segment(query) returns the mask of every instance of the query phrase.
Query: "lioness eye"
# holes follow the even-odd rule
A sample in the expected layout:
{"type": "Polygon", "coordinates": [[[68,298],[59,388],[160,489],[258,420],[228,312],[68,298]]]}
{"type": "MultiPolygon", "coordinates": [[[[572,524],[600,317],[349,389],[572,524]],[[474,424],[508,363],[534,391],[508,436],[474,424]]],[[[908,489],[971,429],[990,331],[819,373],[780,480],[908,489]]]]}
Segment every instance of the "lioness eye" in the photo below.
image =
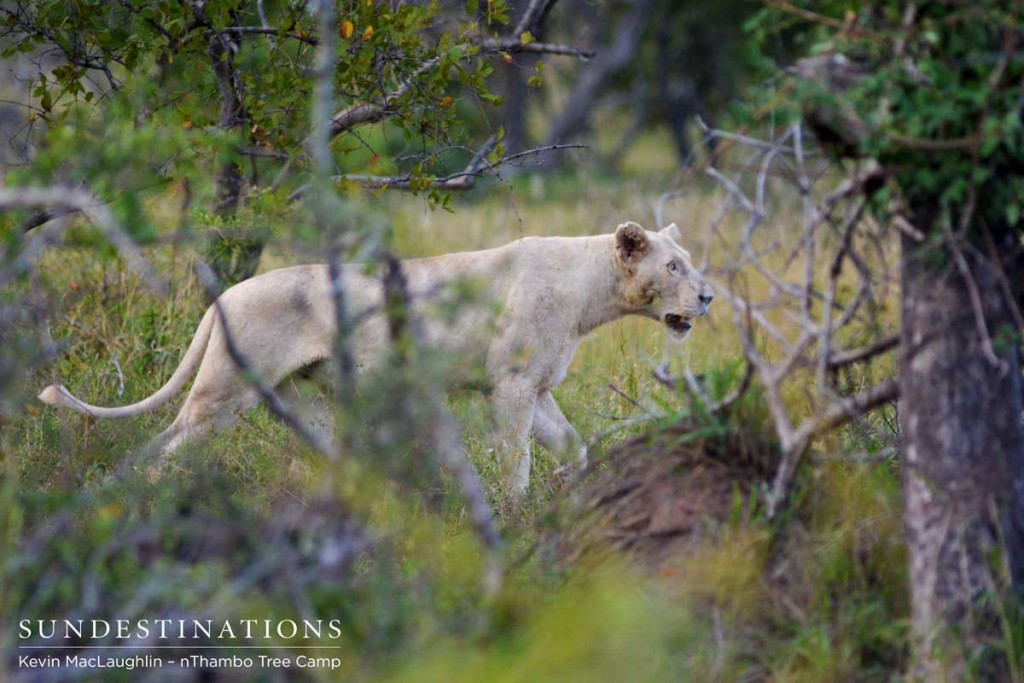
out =
{"type": "Polygon", "coordinates": [[[680,267],[677,261],[670,261],[667,265],[668,271],[671,273],[676,274],[680,271],[680,267]]]}

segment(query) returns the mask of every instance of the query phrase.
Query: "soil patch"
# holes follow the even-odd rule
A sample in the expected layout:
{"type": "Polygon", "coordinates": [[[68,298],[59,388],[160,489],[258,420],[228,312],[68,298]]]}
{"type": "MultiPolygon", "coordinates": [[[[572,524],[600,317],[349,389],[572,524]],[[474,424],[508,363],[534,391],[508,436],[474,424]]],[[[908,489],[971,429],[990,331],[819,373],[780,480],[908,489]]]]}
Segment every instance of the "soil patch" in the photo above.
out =
{"type": "Polygon", "coordinates": [[[563,559],[570,561],[592,553],[625,552],[655,573],[696,545],[712,540],[723,524],[736,515],[743,516],[749,513],[748,498],[753,488],[761,485],[773,470],[777,449],[769,439],[733,431],[727,433],[683,423],[671,428],[630,440],[612,449],[584,480],[575,506],[577,518],[572,538],[563,539],[563,559]]]}

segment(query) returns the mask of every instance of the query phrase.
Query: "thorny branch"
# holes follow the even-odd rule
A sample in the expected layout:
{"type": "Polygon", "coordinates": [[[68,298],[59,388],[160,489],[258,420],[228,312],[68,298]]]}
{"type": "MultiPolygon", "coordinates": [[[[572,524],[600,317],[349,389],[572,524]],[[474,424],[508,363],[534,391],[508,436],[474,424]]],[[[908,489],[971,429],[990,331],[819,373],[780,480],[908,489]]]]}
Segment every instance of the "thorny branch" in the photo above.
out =
{"type": "Polygon", "coordinates": [[[279,419],[323,457],[333,459],[336,453],[334,445],[320,433],[313,429],[287,406],[274,389],[263,377],[253,370],[248,360],[238,347],[232,334],[229,321],[219,299],[220,287],[210,267],[204,262],[198,261],[195,269],[199,280],[217,312],[229,357],[240,372],[255,389],[271,413],[279,419]]]}
{"type": "MultiPolygon", "coordinates": [[[[330,116],[333,93],[332,81],[336,23],[333,0],[321,0],[318,15],[321,35],[332,37],[318,44],[315,75],[316,93],[310,150],[314,160],[318,206],[321,220],[334,225],[337,239],[329,265],[332,294],[335,303],[337,335],[335,343],[335,398],[341,411],[351,412],[355,367],[351,344],[354,334],[354,323],[347,309],[347,296],[341,259],[346,238],[343,221],[335,213],[338,199],[330,186],[331,162],[329,145],[336,123],[330,116]]],[[[453,475],[465,502],[475,531],[487,557],[482,583],[485,595],[491,599],[501,587],[502,574],[499,533],[481,482],[466,453],[453,419],[445,406],[440,390],[430,382],[417,391],[419,400],[431,408],[425,429],[433,444],[432,450],[441,467],[453,475]]],[[[385,311],[395,348],[401,350],[404,345],[403,335],[414,347],[419,345],[421,335],[400,261],[376,250],[386,270],[384,279],[385,311]]],[[[487,151],[474,158],[474,164],[486,158],[487,151]]],[[[349,433],[346,425],[339,441],[344,442],[349,433]]]]}
{"type": "MultiPolygon", "coordinates": [[[[767,494],[767,513],[773,517],[785,499],[787,489],[805,451],[815,438],[898,398],[898,383],[881,369],[882,381],[872,382],[868,362],[896,348],[899,339],[880,316],[879,301],[894,281],[878,257],[863,247],[871,240],[860,237],[867,197],[884,184],[886,177],[876,164],[867,163],[839,182],[821,166],[821,156],[807,152],[804,131],[796,124],[771,141],[705,128],[706,135],[730,141],[733,148],[749,154],[733,176],[711,165],[704,172],[724,190],[724,205],[713,223],[711,235],[728,254],[725,267],[708,275],[719,293],[730,305],[748,368],[740,393],[755,376],[767,403],[780,444],[781,460],[767,494]],[[794,202],[803,218],[799,228],[781,224],[769,233],[771,205],[794,202]],[[738,213],[746,218],[738,239],[726,236],[720,226],[729,215],[738,213]],[[794,395],[802,394],[812,404],[809,414],[795,412],[790,404],[794,395]],[[780,178],[788,179],[789,187],[780,187],[780,178]]],[[[682,386],[702,400],[712,412],[721,411],[737,398],[737,392],[716,404],[690,373],[676,379],[662,371],[655,379],[668,386],[682,386]]]]}

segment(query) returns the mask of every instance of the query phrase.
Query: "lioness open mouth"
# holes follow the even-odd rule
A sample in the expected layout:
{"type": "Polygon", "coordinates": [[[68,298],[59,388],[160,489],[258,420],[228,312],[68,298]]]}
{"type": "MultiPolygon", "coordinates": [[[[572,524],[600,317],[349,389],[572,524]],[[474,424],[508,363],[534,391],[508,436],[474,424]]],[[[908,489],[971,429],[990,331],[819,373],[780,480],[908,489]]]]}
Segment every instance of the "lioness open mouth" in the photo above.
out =
{"type": "Polygon", "coordinates": [[[682,334],[690,330],[692,326],[688,318],[675,314],[667,314],[664,318],[665,324],[674,332],[682,334]]]}

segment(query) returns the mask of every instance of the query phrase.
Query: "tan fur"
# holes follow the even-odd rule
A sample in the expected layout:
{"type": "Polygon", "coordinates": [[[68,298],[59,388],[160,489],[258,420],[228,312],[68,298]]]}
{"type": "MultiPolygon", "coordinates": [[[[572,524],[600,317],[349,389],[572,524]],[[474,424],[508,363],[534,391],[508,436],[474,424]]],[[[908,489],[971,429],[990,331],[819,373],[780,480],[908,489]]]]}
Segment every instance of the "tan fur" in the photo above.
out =
{"type": "MultiPolygon", "coordinates": [[[[678,245],[679,233],[674,224],[659,232],[647,232],[635,223],[623,223],[612,235],[572,238],[526,238],[495,249],[404,261],[403,268],[427,343],[484,367],[497,424],[494,444],[507,463],[511,486],[517,493],[527,489],[530,468],[529,437],[531,430],[541,444],[581,465],[586,461],[586,448],[550,394],[563,379],[580,339],[598,326],[631,313],[663,321],[674,335],[683,337],[691,321],[706,314],[712,291],[693,267],[688,253],[678,245]],[[454,319],[432,313],[457,281],[479,283],[486,297],[503,306],[468,306],[454,319]],[[671,273],[669,262],[679,266],[671,273]]],[[[327,265],[306,265],[271,271],[231,287],[220,298],[233,342],[254,370],[274,386],[299,369],[330,356],[335,332],[334,313],[327,265]]],[[[100,417],[132,416],[158,407],[180,391],[198,365],[195,382],[174,422],[154,440],[167,455],[186,440],[229,426],[258,402],[257,394],[228,354],[222,322],[212,306],[206,313],[185,356],[170,380],[152,396],[128,407],[106,408],[85,404],[60,385],[50,385],[38,395],[42,401],[100,417]]],[[[351,313],[361,320],[352,345],[359,369],[373,368],[387,344],[387,324],[379,312],[382,301],[381,283],[358,264],[344,267],[344,282],[351,313]]]]}

